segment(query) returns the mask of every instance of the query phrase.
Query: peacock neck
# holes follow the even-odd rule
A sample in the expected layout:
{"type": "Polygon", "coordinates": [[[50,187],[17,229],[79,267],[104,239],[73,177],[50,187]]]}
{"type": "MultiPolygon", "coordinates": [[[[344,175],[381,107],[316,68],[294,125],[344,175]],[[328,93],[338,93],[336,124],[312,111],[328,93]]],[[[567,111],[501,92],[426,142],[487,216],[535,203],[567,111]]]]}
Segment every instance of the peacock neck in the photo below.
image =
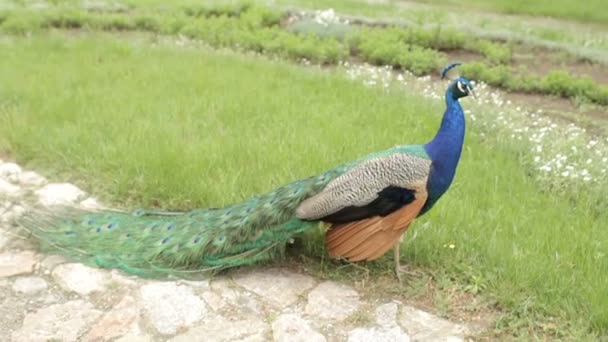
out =
{"type": "Polygon", "coordinates": [[[458,161],[464,140],[465,128],[464,114],[461,106],[458,100],[453,94],[450,87],[446,93],[446,109],[439,129],[434,138],[426,146],[427,152],[429,152],[432,159],[435,160],[434,156],[441,160],[452,159],[452,157],[458,161]]]}
{"type": "Polygon", "coordinates": [[[428,184],[429,200],[424,211],[429,209],[449,187],[454,177],[457,165],[461,155],[465,132],[465,123],[463,110],[458,100],[454,95],[451,86],[446,92],[446,109],[439,129],[434,138],[424,146],[427,153],[432,161],[432,167],[428,184]]]}

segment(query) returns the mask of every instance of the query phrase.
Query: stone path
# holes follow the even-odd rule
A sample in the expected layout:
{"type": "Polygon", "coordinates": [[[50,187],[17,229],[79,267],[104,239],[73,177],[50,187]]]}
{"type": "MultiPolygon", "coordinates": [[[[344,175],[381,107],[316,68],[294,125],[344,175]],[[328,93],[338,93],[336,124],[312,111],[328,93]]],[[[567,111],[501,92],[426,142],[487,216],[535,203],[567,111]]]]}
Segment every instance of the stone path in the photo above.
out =
{"type": "Polygon", "coordinates": [[[51,184],[34,172],[22,170],[18,165],[0,161],[0,341],[98,341],[111,340],[124,342],[165,341],[291,341],[352,341],[462,341],[469,332],[466,326],[450,322],[387,297],[379,302],[369,300],[347,284],[318,280],[308,275],[281,268],[262,269],[254,268],[241,269],[209,280],[196,281],[176,280],[157,281],[130,277],[120,272],[92,268],[69,261],[59,256],[39,254],[28,242],[12,236],[9,221],[23,212],[25,193],[36,194],[33,198],[45,204],[62,203],[79,203],[86,206],[94,206],[98,203],[72,184],[51,184]]]}

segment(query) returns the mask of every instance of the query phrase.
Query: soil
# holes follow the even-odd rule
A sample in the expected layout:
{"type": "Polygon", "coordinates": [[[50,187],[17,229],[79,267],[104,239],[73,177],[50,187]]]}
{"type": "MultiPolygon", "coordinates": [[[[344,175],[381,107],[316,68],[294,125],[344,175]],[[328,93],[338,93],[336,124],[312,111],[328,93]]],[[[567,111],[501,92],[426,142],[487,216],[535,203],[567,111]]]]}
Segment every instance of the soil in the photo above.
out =
{"type": "Polygon", "coordinates": [[[589,77],[599,84],[608,86],[608,66],[603,65],[578,58],[561,51],[546,49],[548,48],[533,47],[520,44],[514,47],[512,64],[516,67],[522,65],[526,66],[529,71],[539,75],[545,75],[551,71],[558,70],[565,70],[574,75],[589,77]]]}

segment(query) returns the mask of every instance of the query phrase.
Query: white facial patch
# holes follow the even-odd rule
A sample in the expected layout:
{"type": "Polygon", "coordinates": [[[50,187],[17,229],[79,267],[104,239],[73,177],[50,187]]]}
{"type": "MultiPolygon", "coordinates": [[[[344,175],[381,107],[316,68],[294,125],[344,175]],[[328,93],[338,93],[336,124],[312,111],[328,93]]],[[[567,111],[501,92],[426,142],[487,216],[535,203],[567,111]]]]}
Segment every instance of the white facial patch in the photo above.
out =
{"type": "Polygon", "coordinates": [[[461,82],[457,82],[457,86],[458,88],[461,92],[466,94],[467,93],[466,88],[466,86],[461,82]]]}

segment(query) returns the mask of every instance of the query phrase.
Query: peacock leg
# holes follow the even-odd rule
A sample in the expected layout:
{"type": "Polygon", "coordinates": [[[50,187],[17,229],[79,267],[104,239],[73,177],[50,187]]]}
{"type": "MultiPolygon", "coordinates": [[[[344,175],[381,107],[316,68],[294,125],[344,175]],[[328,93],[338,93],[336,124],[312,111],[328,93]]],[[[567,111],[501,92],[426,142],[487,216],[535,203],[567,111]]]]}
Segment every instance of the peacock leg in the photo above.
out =
{"type": "Polygon", "coordinates": [[[394,254],[395,272],[398,279],[401,284],[403,281],[402,274],[405,274],[409,276],[416,276],[420,274],[416,272],[408,269],[410,268],[406,265],[401,266],[400,263],[400,241],[398,241],[395,246],[394,249],[394,254]]]}

